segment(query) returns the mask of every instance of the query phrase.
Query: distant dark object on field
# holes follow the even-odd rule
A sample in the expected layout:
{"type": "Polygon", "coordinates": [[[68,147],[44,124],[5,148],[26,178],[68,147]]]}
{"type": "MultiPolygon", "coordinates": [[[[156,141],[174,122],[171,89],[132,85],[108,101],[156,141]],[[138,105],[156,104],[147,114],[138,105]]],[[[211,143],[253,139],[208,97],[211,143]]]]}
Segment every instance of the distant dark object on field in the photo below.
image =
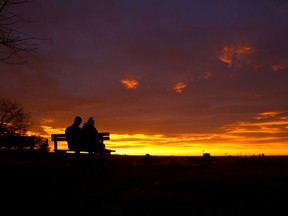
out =
{"type": "Polygon", "coordinates": [[[203,157],[206,158],[210,158],[210,153],[203,153],[203,157]]]}
{"type": "Polygon", "coordinates": [[[147,154],[144,156],[143,163],[145,166],[150,165],[151,165],[151,158],[150,154],[147,154]]]}

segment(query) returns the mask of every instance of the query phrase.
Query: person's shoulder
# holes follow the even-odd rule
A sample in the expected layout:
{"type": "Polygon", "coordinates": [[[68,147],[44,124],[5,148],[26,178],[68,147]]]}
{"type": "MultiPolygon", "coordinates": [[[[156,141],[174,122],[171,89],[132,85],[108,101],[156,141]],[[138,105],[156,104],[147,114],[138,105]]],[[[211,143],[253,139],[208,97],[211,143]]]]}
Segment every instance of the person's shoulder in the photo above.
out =
{"type": "Polygon", "coordinates": [[[65,131],[71,130],[73,127],[73,125],[69,125],[71,126],[66,127],[65,131]]]}

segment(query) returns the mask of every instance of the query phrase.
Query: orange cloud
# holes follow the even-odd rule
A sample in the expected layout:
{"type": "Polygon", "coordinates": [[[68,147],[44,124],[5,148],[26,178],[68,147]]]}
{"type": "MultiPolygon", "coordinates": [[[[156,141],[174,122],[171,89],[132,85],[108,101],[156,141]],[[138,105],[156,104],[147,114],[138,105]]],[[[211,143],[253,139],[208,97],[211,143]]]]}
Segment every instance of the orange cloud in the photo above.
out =
{"type": "Polygon", "coordinates": [[[208,80],[212,77],[212,73],[209,71],[205,73],[204,74],[199,76],[198,78],[201,79],[208,80]]]}
{"type": "MultiPolygon", "coordinates": [[[[263,112],[258,114],[254,119],[258,120],[256,121],[242,122],[237,122],[231,125],[227,125],[226,130],[227,128],[226,133],[232,134],[250,134],[254,133],[260,135],[255,137],[260,139],[260,138],[265,136],[270,138],[268,139],[275,139],[279,138],[279,135],[281,138],[281,134],[285,134],[286,132],[285,128],[288,124],[288,122],[286,118],[281,117],[282,113],[278,112],[270,111],[272,112],[263,112]],[[273,137],[270,135],[274,133],[273,137]]],[[[251,142],[252,144],[252,140],[253,136],[245,137],[245,135],[244,136],[243,138],[248,138],[251,142]]]]}
{"type": "Polygon", "coordinates": [[[284,64],[280,65],[275,65],[271,66],[271,68],[273,71],[277,71],[282,70],[288,68],[288,65],[282,65],[284,64]]]}
{"type": "Polygon", "coordinates": [[[136,89],[138,87],[139,83],[137,80],[133,79],[122,79],[120,82],[128,89],[136,89]]]}
{"type": "Polygon", "coordinates": [[[272,112],[265,112],[259,113],[259,115],[255,117],[256,120],[260,120],[269,118],[278,117],[276,116],[282,113],[278,112],[270,111],[272,112]]]}
{"type": "Polygon", "coordinates": [[[176,92],[179,93],[183,92],[183,91],[187,86],[187,84],[183,82],[179,82],[175,84],[172,89],[176,92]]]}
{"type": "Polygon", "coordinates": [[[235,45],[233,46],[225,46],[222,50],[221,54],[218,56],[219,60],[229,65],[227,66],[229,67],[233,65],[241,66],[240,63],[243,57],[243,55],[246,55],[251,53],[254,51],[253,48],[245,45],[235,45]]]}
{"type": "Polygon", "coordinates": [[[54,121],[54,119],[48,118],[42,118],[41,121],[42,124],[47,124],[55,122],[54,121]]]}

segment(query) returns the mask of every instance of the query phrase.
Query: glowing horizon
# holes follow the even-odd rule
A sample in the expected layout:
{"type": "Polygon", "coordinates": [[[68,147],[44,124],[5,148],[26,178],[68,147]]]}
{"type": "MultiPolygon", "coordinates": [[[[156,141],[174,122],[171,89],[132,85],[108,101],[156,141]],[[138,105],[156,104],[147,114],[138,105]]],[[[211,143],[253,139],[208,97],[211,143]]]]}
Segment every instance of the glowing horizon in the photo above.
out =
{"type": "MultiPolygon", "coordinates": [[[[282,134],[285,134],[288,126],[288,117],[283,115],[281,112],[263,112],[252,118],[250,122],[238,122],[231,124],[222,127],[222,131],[210,133],[199,133],[171,134],[167,135],[163,134],[151,134],[139,133],[135,134],[125,133],[110,133],[110,140],[105,141],[106,147],[112,149],[116,149],[116,154],[137,155],[144,155],[148,153],[152,155],[173,155],[178,156],[201,155],[205,152],[208,152],[213,155],[256,155],[260,154],[271,155],[288,155],[288,149],[285,144],[285,138],[281,140],[282,134]]],[[[42,136],[49,140],[49,145],[53,152],[53,144],[51,141],[51,134],[58,133],[64,133],[65,127],[59,128],[54,128],[50,126],[42,125],[43,130],[50,135],[42,136]]],[[[67,142],[59,142],[59,149],[67,149],[67,142]]],[[[43,119],[42,123],[48,124],[54,121],[50,119],[43,119]]],[[[29,134],[33,134],[31,131],[29,134]]]]}
{"type": "MultiPolygon", "coordinates": [[[[161,156],[199,156],[205,153],[209,153],[214,156],[223,156],[229,155],[233,156],[258,155],[262,154],[269,155],[288,155],[288,148],[281,142],[270,143],[267,145],[259,144],[257,139],[256,141],[257,147],[253,142],[236,141],[238,142],[218,143],[211,138],[206,137],[207,140],[211,140],[211,142],[208,141],[204,142],[202,137],[201,142],[194,141],[196,139],[186,135],[182,137],[164,137],[164,135],[159,134],[155,135],[133,134],[110,134],[110,140],[105,141],[106,148],[116,150],[115,154],[124,155],[143,155],[147,154],[161,156]]],[[[52,153],[54,147],[50,136],[42,136],[47,139],[52,153]]],[[[67,143],[63,141],[58,143],[58,149],[67,149],[67,143]]],[[[55,130],[55,133],[64,133],[58,130],[55,130]]]]}

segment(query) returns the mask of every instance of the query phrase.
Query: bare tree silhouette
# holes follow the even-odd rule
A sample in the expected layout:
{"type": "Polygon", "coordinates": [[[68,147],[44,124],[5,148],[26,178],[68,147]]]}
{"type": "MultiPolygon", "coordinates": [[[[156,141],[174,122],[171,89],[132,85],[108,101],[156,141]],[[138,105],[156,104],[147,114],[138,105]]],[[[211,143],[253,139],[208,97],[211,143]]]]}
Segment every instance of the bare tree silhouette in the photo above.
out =
{"type": "Polygon", "coordinates": [[[31,121],[31,117],[30,113],[24,111],[24,107],[20,104],[4,98],[0,99],[0,137],[2,137],[14,135],[25,135],[32,124],[31,121]]]}
{"type": "Polygon", "coordinates": [[[36,44],[33,44],[33,40],[37,39],[21,31],[22,26],[32,21],[25,20],[22,15],[12,11],[17,6],[28,3],[33,1],[25,0],[0,0],[0,63],[12,64],[16,64],[25,63],[25,61],[21,60],[21,53],[30,52],[36,50],[36,44]]]}

